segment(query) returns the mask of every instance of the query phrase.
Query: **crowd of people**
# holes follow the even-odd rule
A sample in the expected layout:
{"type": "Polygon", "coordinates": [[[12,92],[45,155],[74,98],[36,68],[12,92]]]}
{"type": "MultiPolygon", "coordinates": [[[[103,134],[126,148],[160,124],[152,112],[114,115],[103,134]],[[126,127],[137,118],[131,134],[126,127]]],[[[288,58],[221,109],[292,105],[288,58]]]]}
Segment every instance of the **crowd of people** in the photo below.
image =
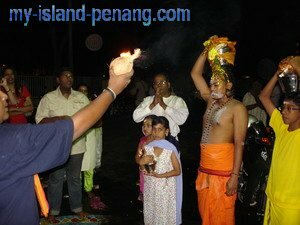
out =
{"type": "MultiPolygon", "coordinates": [[[[45,95],[37,114],[37,121],[44,121],[40,124],[36,125],[27,124],[23,125],[8,124],[10,123],[1,124],[1,144],[0,208],[0,218],[1,224],[20,225],[39,224],[40,222],[37,204],[35,197],[33,175],[55,168],[52,174],[51,181],[56,193],[49,191],[50,215],[55,216],[60,210],[63,171],[67,170],[68,180],[74,180],[69,185],[69,193],[75,194],[70,202],[72,210],[82,216],[85,214],[82,210],[80,177],[81,163],[83,157],[84,147],[80,137],[100,119],[118,94],[129,84],[133,71],[121,76],[116,76],[111,68],[110,73],[110,77],[107,89],[90,104],[86,96],[79,92],[75,92],[71,89],[72,83],[72,72],[68,69],[64,69],[58,74],[57,81],[60,83],[58,89],[45,95]],[[54,96],[58,97],[57,101],[65,102],[66,107],[58,108],[51,108],[54,96]],[[72,160],[70,154],[74,156],[72,160]]],[[[0,122],[2,123],[9,118],[8,94],[0,90],[0,122]]],[[[5,87],[7,86],[3,78],[1,85],[8,91],[5,87]]]]}
{"type": "MultiPolygon", "coordinates": [[[[129,84],[133,71],[117,77],[111,69],[107,88],[93,101],[88,94],[88,85],[80,84],[76,92],[73,88],[73,72],[71,68],[63,68],[57,72],[57,89],[44,95],[40,101],[35,115],[36,125],[27,123],[27,118],[34,111],[29,90],[18,82],[13,68],[8,67],[3,70],[0,86],[0,128],[1,134],[0,149],[0,224],[13,225],[39,224],[38,206],[35,199],[33,175],[51,170],[47,190],[47,197],[50,209],[48,218],[51,223],[60,213],[63,194],[63,183],[67,180],[70,209],[81,218],[87,215],[82,206],[82,178],[84,189],[92,203],[96,199],[93,191],[94,169],[100,166],[102,150],[102,117],[115,98],[129,84]]],[[[285,67],[281,66],[265,86],[256,79],[249,90],[245,95],[242,102],[234,98],[235,81],[232,71],[235,53],[235,43],[223,38],[212,36],[204,45],[204,49],[197,59],[191,71],[191,77],[202,99],[206,102],[200,146],[200,156],[198,174],[195,184],[198,198],[198,211],[203,225],[235,224],[235,205],[237,194],[248,122],[248,114],[254,115],[266,125],[270,124],[276,135],[271,166],[266,192],[267,196],[264,224],[286,224],[293,225],[300,224],[300,186],[297,181],[297,176],[300,172],[300,154],[298,146],[300,139],[300,95],[299,88],[284,95],[281,113],[272,99],[272,93],[279,80],[290,72],[299,75],[299,57],[291,57],[284,60],[285,67]],[[207,61],[211,67],[212,74],[208,84],[204,72],[204,68],[207,61]]],[[[162,72],[153,75],[153,95],[145,96],[149,89],[144,81],[138,80],[131,92],[137,94],[136,107],[132,116],[136,123],[142,122],[143,137],[139,140],[135,160],[139,167],[139,198],[143,203],[144,224],[182,224],[182,214],[183,186],[180,142],[179,138],[180,128],[187,120],[189,111],[184,99],[176,95],[172,90],[171,82],[166,73],[162,72]]]]}

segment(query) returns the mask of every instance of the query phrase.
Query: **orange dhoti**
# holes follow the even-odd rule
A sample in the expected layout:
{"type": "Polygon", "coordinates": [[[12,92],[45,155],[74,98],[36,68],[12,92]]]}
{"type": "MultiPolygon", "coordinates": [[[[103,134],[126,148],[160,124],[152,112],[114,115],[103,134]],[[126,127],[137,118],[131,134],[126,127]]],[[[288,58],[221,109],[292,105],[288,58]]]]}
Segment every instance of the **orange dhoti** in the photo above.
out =
{"type": "Polygon", "coordinates": [[[225,143],[223,144],[201,144],[201,155],[200,166],[196,183],[196,188],[198,196],[198,206],[203,225],[231,225],[235,224],[234,211],[235,207],[236,193],[232,196],[228,196],[225,194],[226,190],[226,184],[230,177],[233,168],[234,146],[232,143],[225,143]]]}

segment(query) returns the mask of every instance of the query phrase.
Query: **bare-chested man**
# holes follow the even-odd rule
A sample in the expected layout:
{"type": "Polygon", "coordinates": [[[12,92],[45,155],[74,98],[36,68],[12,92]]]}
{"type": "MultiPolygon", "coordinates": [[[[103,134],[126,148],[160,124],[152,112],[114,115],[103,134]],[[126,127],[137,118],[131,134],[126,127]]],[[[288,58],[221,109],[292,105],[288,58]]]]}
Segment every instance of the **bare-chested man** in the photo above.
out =
{"type": "Polygon", "coordinates": [[[191,72],[192,79],[201,96],[207,103],[207,108],[203,120],[203,132],[201,142],[201,156],[200,165],[196,182],[196,188],[198,196],[198,206],[202,222],[204,225],[227,224],[235,224],[234,212],[239,172],[242,160],[243,146],[247,128],[247,111],[243,104],[232,97],[233,84],[229,74],[225,69],[223,74],[214,73],[214,69],[209,86],[203,77],[203,70],[207,57],[207,50],[205,49],[198,58],[191,72]]]}

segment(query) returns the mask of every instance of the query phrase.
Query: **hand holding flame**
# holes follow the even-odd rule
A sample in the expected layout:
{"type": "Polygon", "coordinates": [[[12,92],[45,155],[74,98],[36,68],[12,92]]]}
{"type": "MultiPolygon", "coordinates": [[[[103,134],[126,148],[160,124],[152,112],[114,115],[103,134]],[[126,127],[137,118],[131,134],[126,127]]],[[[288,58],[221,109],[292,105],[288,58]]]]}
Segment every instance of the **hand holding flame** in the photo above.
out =
{"type": "Polygon", "coordinates": [[[130,52],[125,53],[121,53],[120,57],[117,58],[113,60],[110,64],[109,70],[110,78],[108,82],[108,87],[113,90],[116,95],[123,91],[124,88],[130,83],[130,79],[132,76],[134,72],[133,67],[133,61],[140,56],[141,52],[140,49],[135,49],[133,56],[132,54],[131,56],[130,52]]]}
{"type": "Polygon", "coordinates": [[[141,55],[141,50],[139,49],[135,49],[134,51],[134,55],[133,53],[132,56],[130,52],[122,53],[119,55],[121,56],[113,60],[110,64],[110,69],[113,69],[115,75],[120,76],[118,75],[123,75],[127,74],[130,76],[132,76],[133,72],[133,61],[141,55]]]}

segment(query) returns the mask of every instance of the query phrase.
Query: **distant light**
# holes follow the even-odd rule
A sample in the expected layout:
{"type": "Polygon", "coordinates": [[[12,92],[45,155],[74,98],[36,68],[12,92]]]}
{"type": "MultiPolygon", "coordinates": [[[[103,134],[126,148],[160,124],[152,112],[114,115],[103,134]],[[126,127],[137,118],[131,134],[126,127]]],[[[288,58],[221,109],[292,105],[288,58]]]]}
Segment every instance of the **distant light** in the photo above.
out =
{"type": "Polygon", "coordinates": [[[90,35],[86,38],[86,39],[85,43],[87,48],[92,51],[97,51],[101,49],[103,44],[102,37],[98,34],[92,34],[90,35]]]}
{"type": "Polygon", "coordinates": [[[245,79],[250,79],[251,77],[249,75],[245,75],[243,76],[241,77],[245,79]]]}

